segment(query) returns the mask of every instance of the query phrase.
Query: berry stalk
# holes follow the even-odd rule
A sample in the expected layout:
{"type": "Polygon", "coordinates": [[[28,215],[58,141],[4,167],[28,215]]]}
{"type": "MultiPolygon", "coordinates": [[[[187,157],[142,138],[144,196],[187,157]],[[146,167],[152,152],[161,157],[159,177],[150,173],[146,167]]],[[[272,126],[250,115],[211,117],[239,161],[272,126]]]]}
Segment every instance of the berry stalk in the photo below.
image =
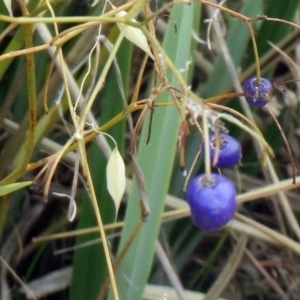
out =
{"type": "Polygon", "coordinates": [[[252,41],[254,53],[255,58],[256,72],[256,78],[258,83],[259,83],[261,79],[260,64],[258,50],[256,41],[255,34],[252,27],[250,22],[246,22],[249,28],[250,34],[252,41]]]}
{"type": "Polygon", "coordinates": [[[285,134],[284,133],[277,119],[271,110],[267,105],[266,107],[276,124],[281,134],[286,146],[290,160],[292,168],[292,183],[295,184],[296,184],[296,166],[294,160],[294,159],[291,148],[285,134]]]}
{"type": "Polygon", "coordinates": [[[208,110],[204,109],[203,112],[202,123],[204,135],[204,144],[205,154],[205,170],[206,178],[208,182],[212,180],[211,175],[211,163],[210,159],[209,142],[209,135],[207,118],[208,110]]]}

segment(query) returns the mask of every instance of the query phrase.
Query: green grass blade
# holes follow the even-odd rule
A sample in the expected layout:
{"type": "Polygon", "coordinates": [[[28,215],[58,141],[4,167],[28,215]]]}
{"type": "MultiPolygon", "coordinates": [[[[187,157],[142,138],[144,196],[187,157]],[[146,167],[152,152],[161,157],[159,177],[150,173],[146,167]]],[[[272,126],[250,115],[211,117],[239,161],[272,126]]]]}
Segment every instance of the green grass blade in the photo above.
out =
{"type": "Polygon", "coordinates": [[[0,196],[2,196],[11,193],[28,186],[32,184],[32,181],[26,181],[24,182],[19,182],[10,184],[3,186],[0,187],[0,196]]]}
{"type": "MultiPolygon", "coordinates": [[[[174,108],[160,109],[154,115],[150,147],[146,146],[146,141],[148,133],[148,120],[145,121],[142,132],[140,143],[138,159],[139,164],[144,173],[149,197],[150,214],[149,218],[145,224],[140,235],[130,249],[121,265],[120,275],[123,289],[122,299],[142,299],[142,293],[147,282],[154,254],[154,249],[158,234],[161,222],[161,217],[164,207],[164,201],[168,190],[177,144],[178,132],[180,121],[178,111],[174,108]]],[[[171,17],[176,23],[178,30],[176,34],[173,21],[169,22],[163,45],[174,64],[178,69],[185,68],[187,61],[189,61],[192,55],[192,29],[193,21],[192,14],[198,10],[195,5],[175,5],[172,10],[171,17]]],[[[140,220],[139,201],[139,197],[136,185],[134,185],[128,204],[125,220],[125,224],[119,249],[122,249],[129,237],[140,220]]],[[[170,74],[169,79],[170,83],[176,86],[176,81],[170,74]]],[[[164,96],[163,101],[172,101],[169,95],[164,96]]],[[[188,76],[184,73],[186,80],[188,76]]]]}

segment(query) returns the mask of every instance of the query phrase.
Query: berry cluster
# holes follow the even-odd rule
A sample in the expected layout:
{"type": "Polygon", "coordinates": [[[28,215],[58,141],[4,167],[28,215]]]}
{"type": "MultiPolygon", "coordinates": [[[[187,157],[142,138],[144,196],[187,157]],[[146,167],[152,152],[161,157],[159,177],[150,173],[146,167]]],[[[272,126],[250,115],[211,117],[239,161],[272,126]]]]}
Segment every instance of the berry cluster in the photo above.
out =
{"type": "MultiPolygon", "coordinates": [[[[187,197],[191,212],[191,214],[194,224],[206,231],[216,231],[221,229],[231,221],[237,209],[236,190],[232,181],[221,175],[212,173],[209,177],[205,174],[199,175],[190,181],[187,190],[187,197]]],[[[229,168],[234,166],[240,164],[242,156],[240,142],[231,136],[221,133],[219,134],[214,134],[209,137],[209,155],[212,166],[220,169],[225,168],[229,168]]],[[[250,105],[260,108],[266,105],[269,101],[272,95],[273,90],[272,85],[268,79],[262,78],[258,81],[256,77],[252,77],[245,82],[244,87],[244,94],[247,101],[250,105]]],[[[201,149],[205,154],[205,148],[203,144],[201,149]]]]}

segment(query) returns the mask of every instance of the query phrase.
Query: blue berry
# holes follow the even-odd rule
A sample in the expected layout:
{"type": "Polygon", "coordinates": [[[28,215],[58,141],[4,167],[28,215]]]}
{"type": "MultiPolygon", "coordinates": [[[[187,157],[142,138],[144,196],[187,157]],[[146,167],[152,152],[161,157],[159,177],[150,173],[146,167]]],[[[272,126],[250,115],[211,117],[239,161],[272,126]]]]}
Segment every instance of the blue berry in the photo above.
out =
{"type": "Polygon", "coordinates": [[[194,224],[206,231],[216,231],[222,229],[226,224],[232,220],[237,209],[236,190],[232,181],[221,175],[215,174],[211,174],[211,181],[207,180],[205,173],[193,178],[189,184],[187,190],[187,197],[191,212],[191,214],[194,224]]]}
{"type": "Polygon", "coordinates": [[[265,106],[270,100],[273,92],[273,88],[271,83],[268,79],[264,78],[260,78],[259,82],[256,77],[252,77],[245,81],[243,88],[245,97],[248,103],[253,106],[259,108],[265,106]]]}
{"type": "MultiPolygon", "coordinates": [[[[210,157],[211,163],[214,167],[221,168],[229,168],[234,166],[240,163],[242,157],[241,146],[240,142],[231,136],[226,134],[221,133],[217,135],[215,134],[210,135],[209,140],[210,157]],[[215,158],[217,160],[214,164],[215,158]]],[[[202,149],[205,154],[205,148],[203,144],[202,149]]]]}

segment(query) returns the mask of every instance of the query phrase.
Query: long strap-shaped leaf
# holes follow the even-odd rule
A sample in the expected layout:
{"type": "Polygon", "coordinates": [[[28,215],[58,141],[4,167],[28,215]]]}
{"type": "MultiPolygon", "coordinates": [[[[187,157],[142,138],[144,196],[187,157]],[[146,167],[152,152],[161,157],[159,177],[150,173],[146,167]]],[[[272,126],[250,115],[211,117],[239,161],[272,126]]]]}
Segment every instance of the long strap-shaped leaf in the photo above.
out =
{"type": "MultiPolygon", "coordinates": [[[[138,162],[144,174],[149,197],[150,216],[148,220],[145,224],[139,237],[132,246],[121,265],[119,273],[120,283],[119,289],[122,294],[122,299],[142,299],[142,293],[147,282],[153,259],[155,245],[161,224],[162,214],[164,207],[164,202],[169,186],[174,159],[176,151],[180,118],[178,111],[174,108],[169,107],[165,109],[158,109],[154,116],[150,146],[146,146],[146,141],[148,133],[148,120],[145,121],[141,136],[138,158],[138,162]]],[[[189,5],[175,5],[172,10],[171,16],[166,35],[163,44],[164,48],[178,70],[179,69],[184,69],[191,58],[192,54],[192,35],[193,13],[197,10],[192,3],[189,5]],[[177,33],[174,25],[175,21],[177,28],[177,33]]],[[[139,203],[139,197],[136,185],[134,185],[128,204],[125,220],[125,226],[123,231],[120,246],[120,250],[124,245],[140,220],[139,203]]],[[[170,83],[176,86],[177,83],[174,77],[170,74],[168,78],[170,83]]],[[[171,97],[165,93],[162,101],[172,101],[171,97]]],[[[187,79],[187,71],[183,75],[187,79]]]]}

